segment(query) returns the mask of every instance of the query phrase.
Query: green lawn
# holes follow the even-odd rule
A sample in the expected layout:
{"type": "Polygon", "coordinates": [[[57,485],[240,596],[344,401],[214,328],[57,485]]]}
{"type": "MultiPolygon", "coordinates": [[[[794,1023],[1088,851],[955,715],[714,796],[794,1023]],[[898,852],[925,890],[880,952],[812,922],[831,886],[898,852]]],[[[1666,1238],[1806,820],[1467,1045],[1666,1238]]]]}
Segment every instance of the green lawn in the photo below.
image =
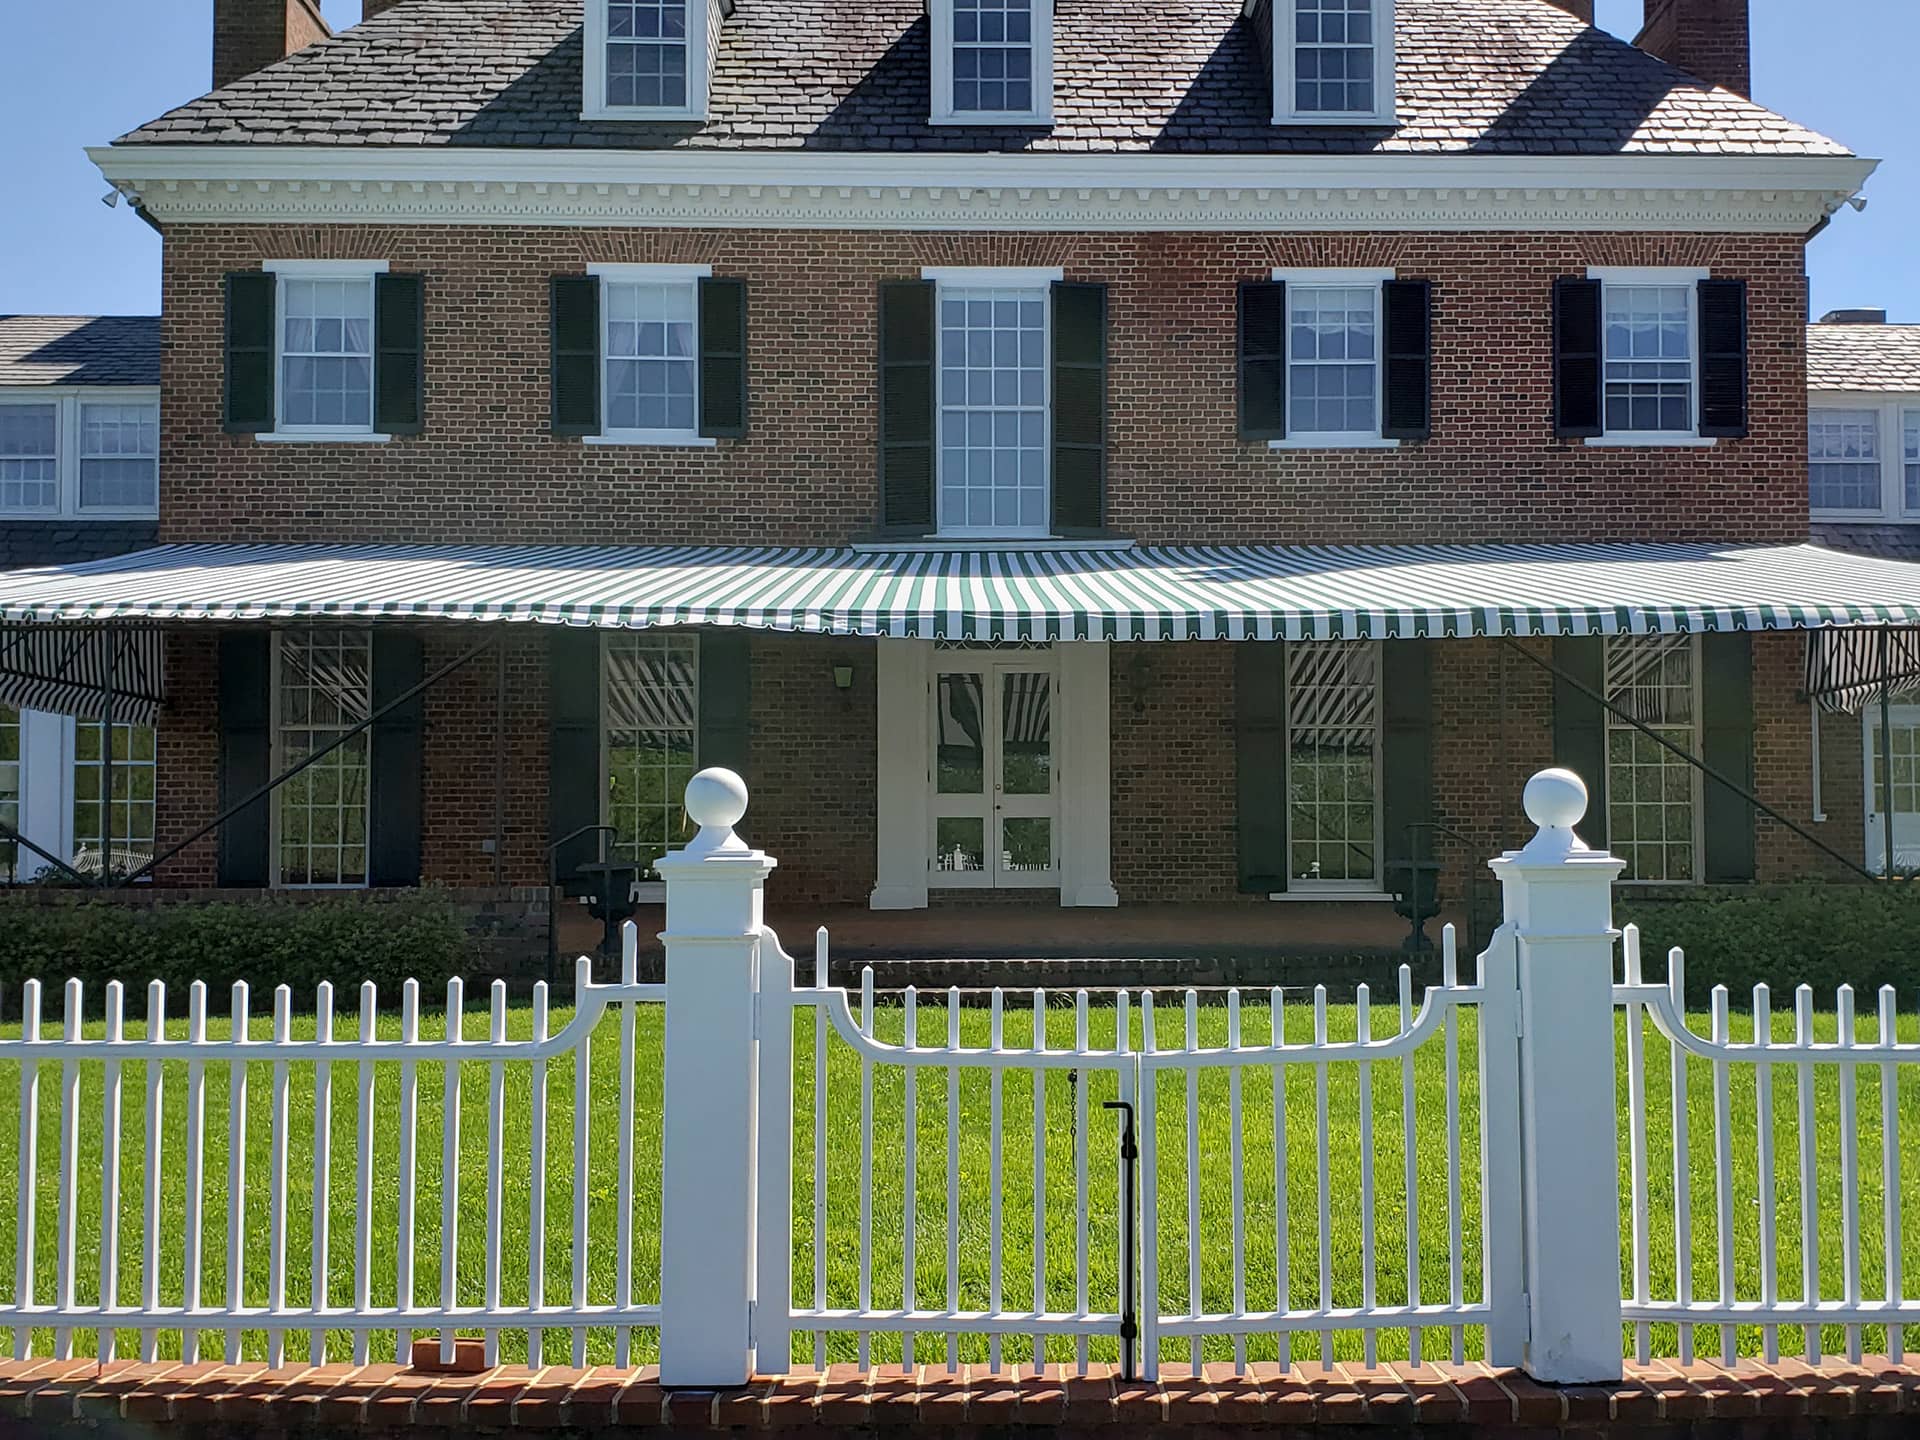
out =
{"type": "MultiPolygon", "coordinates": [[[[884,1065],[873,1072],[872,1304],[886,1308],[902,1302],[904,1146],[910,1129],[918,1150],[915,1278],[922,1306],[943,1303],[948,1262],[946,1074],[920,1071],[914,1124],[905,1122],[902,1070],[884,1065]]],[[[1044,1097],[1046,1287],[1049,1309],[1074,1309],[1075,1087],[1084,1083],[1088,1122],[1090,1300],[1095,1309],[1117,1309],[1117,1167],[1112,1075],[1053,1073],[1044,1097]]],[[[859,1303],[862,1244],[860,1061],[836,1038],[828,1043],[826,1302],[832,1307],[859,1303]]],[[[594,1033],[587,1169],[589,1300],[610,1301],[615,1293],[618,1154],[617,1016],[609,1015],[594,1033]]],[[[1444,1047],[1436,1036],[1414,1062],[1421,1298],[1444,1301],[1449,1280],[1444,1047]]],[[[960,1080],[959,1304],[979,1309],[992,1301],[991,1082],[983,1071],[960,1080]]],[[[1373,1066],[1374,1292],[1381,1303],[1401,1303],[1408,1293],[1401,1064],[1373,1066]]],[[[1336,1066],[1329,1089],[1332,1302],[1357,1305],[1366,1289],[1357,1066],[1336,1066]]],[[[1241,1098],[1245,1299],[1261,1309],[1275,1302],[1276,1220],[1271,1072],[1246,1071],[1241,1098]]],[[[1209,1311],[1231,1307],[1233,1284],[1228,1078],[1216,1071],[1198,1083],[1201,1300],[1209,1311]]],[[[1034,1235],[1032,1080],[1017,1071],[1002,1080],[1001,1282],[1009,1309],[1032,1304],[1034,1235]]],[[[1289,1300],[1297,1308],[1320,1303],[1316,1088],[1311,1067],[1287,1070],[1289,1300]]],[[[636,1092],[634,1294],[657,1296],[661,1011],[641,1006],[636,1092]]],[[[549,1066],[545,1252],[549,1302],[570,1296],[575,1165],[572,1057],[549,1066]]],[[[1159,1112],[1161,1305],[1168,1314],[1189,1308],[1185,1085],[1162,1080],[1159,1112]]],[[[461,1302],[483,1296],[488,1066],[463,1067],[457,1264],[461,1302]]],[[[373,1302],[395,1298],[400,1067],[383,1063],[374,1078],[374,1196],[367,1220],[373,1302]]],[[[503,1300],[523,1303],[528,1289],[531,1067],[506,1066],[503,1300]]],[[[311,1296],[314,1067],[291,1066],[287,1207],[289,1304],[311,1296]]],[[[333,1067],[330,1292],[335,1303],[352,1298],[357,1213],[353,1157],[358,1091],[353,1066],[333,1067]]],[[[442,1069],[421,1067],[415,1265],[417,1297],[438,1295],[442,1243],[442,1069]]],[[[249,1069],[244,1294],[250,1304],[268,1299],[270,1063],[249,1069]]],[[[1650,1036],[1648,1049],[1651,1257],[1656,1295],[1673,1285],[1670,1094],[1665,1043],[1650,1036]]],[[[228,1066],[208,1066],[203,1295],[211,1302],[227,1295],[228,1066]]],[[[1698,1296],[1717,1293],[1711,1066],[1691,1063],[1693,1279],[1698,1296]]],[[[1759,1215],[1752,1070],[1733,1072],[1734,1223],[1738,1294],[1758,1296],[1759,1215]]],[[[184,1270],[185,1065],[167,1064],[162,1181],[162,1297],[178,1299],[184,1270]]],[[[1797,1294],[1800,1263],[1796,1078],[1783,1066],[1774,1081],[1778,1269],[1782,1294],[1797,1294]]],[[[1820,1265],[1830,1297],[1843,1285],[1838,1078],[1831,1066],[1816,1078],[1820,1265]]],[[[813,1023],[803,1013],[796,1033],[795,1291],[813,1295],[813,1023]]],[[[121,1294],[138,1296],[144,1231],[144,1066],[124,1066],[121,1294]]],[[[1463,1292],[1470,1301],[1480,1294],[1477,1052],[1471,1011],[1460,1017],[1463,1292]]],[[[88,1303],[99,1293],[101,1069],[81,1067],[86,1106],[79,1158],[77,1298],[88,1303]]],[[[1859,1085],[1858,1125],[1863,1290],[1878,1294],[1882,1273],[1881,1092],[1876,1070],[1859,1085]]],[[[42,1068],[36,1296],[51,1298],[55,1279],[59,1066],[42,1068]]],[[[18,1065],[0,1067],[0,1297],[13,1295],[19,1124],[18,1065]]],[[[1900,1078],[1902,1185],[1912,1217],[1920,1167],[1920,1072],[1900,1078]]],[[[1031,1012],[1023,1002],[1005,1017],[1006,1044],[1031,1044],[1031,1012]]],[[[1264,1044],[1272,1032],[1266,1006],[1245,1007],[1243,1041],[1264,1044]]],[[[1073,1041],[1073,1011],[1050,1010],[1046,1037],[1057,1048],[1073,1041]]],[[[988,1011],[968,1008],[960,1025],[966,1044],[988,1042],[988,1011]]],[[[1201,1042],[1225,1041],[1226,1009],[1201,1007],[1201,1042]]],[[[1114,1010],[1096,1006],[1089,1018],[1093,1046],[1112,1045],[1114,1010]]],[[[945,1010],[921,1006],[921,1043],[944,1040],[945,1010]]],[[[1920,1225],[1905,1226],[1904,1273],[1920,1277],[1920,1225]]],[[[881,1039],[902,1037],[902,1010],[882,1005],[875,1020],[881,1039]]],[[[1312,1033],[1309,1010],[1288,1006],[1287,1035],[1298,1042],[1312,1033]]],[[[855,1336],[826,1336],[829,1358],[855,1358],[855,1336]]],[[[1161,1005],[1161,1042],[1178,1037],[1183,1017],[1161,1005]]],[[[1405,1332],[1381,1333],[1382,1357],[1406,1354],[1405,1332]]],[[[1333,1008],[1333,1035],[1353,1034],[1354,1010],[1333,1008]]],[[[610,1361],[614,1336],[595,1331],[589,1355],[610,1361]]],[[[1374,1006],[1374,1033],[1393,1029],[1395,1006],[1374,1006]]],[[[1249,1337],[1249,1357],[1273,1357],[1276,1338],[1249,1337]]],[[[898,1338],[874,1337],[875,1358],[898,1359],[898,1338]]],[[[1423,1337],[1429,1355],[1445,1354],[1450,1337],[1436,1330],[1423,1337]]],[[[530,1012],[513,1009],[508,1033],[530,1035],[530,1012]]],[[[504,1358],[525,1356],[524,1335],[502,1336],[504,1358]]],[[[1030,1340],[1008,1337],[1005,1358],[1030,1357],[1030,1340]]],[[[1334,1353],[1358,1358],[1362,1337],[1344,1335],[1334,1353]]],[[[986,1359],[988,1341],[969,1336],[962,1356],[986,1359]]],[[[264,1356],[268,1337],[249,1333],[245,1353],[264,1356]]],[[[1300,1336],[1295,1354],[1318,1355],[1318,1338],[1300,1336]]],[[[1055,1338],[1049,1357],[1070,1358],[1073,1342],[1055,1338]]],[[[1208,1358],[1233,1355],[1225,1339],[1208,1342],[1208,1358]]],[[[1740,1349],[1758,1351],[1760,1332],[1741,1331],[1740,1349]]],[[[351,1342],[336,1332],[328,1353],[344,1358],[351,1342]]],[[[1626,1156],[1624,1045],[1620,1150],[1626,1156]]],[[[392,1353],[392,1336],[374,1338],[374,1357],[392,1353]]],[[[1622,1203],[1623,1268],[1629,1256],[1627,1206],[1622,1203]]],[[[944,1340],[926,1340],[921,1358],[944,1353],[944,1340]]],[[[1902,1039],[1916,1039],[1917,1017],[1903,1017],[1902,1039]]],[[[468,1015],[467,1035],[484,1033],[484,1016],[468,1015]]],[[[1776,1036],[1787,1039],[1791,1018],[1775,1015],[1776,1036]]],[[[796,1338],[796,1356],[812,1355],[811,1336],[796,1338]]],[[[381,1016],[381,1034],[397,1035],[397,1018],[381,1016]]],[[[1114,1356],[1114,1342],[1100,1339],[1094,1357],[1114,1356]]],[[[638,1335],[638,1353],[651,1355],[655,1337],[638,1335]]]]}

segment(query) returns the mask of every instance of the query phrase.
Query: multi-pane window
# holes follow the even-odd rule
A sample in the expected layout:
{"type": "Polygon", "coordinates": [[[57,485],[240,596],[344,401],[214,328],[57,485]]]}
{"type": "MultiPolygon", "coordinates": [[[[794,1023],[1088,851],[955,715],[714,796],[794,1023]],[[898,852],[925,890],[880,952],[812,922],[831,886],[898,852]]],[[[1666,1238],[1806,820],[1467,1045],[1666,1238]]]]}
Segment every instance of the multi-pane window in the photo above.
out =
{"type": "MultiPolygon", "coordinates": [[[[1697,818],[1700,812],[1699,771],[1611,709],[1606,712],[1608,848],[1626,862],[1625,879],[1684,883],[1697,879],[1697,818]]],[[[1611,638],[1606,647],[1606,693],[1608,702],[1687,754],[1697,754],[1698,684],[1696,640],[1688,635],[1611,638]]]]}
{"type": "Polygon", "coordinates": [[[952,108],[957,112],[1026,114],[1033,109],[1033,0],[953,0],[953,69],[952,108]]]}
{"type": "Polygon", "coordinates": [[[941,531],[1044,535],[1048,527],[1048,291],[1044,288],[989,288],[941,285],[939,292],[940,416],[939,524],[941,531]]]}
{"type": "Polygon", "coordinates": [[[281,343],[280,427],[284,430],[370,431],[372,427],[373,337],[374,280],[370,277],[304,278],[284,276],[281,285],[282,328],[281,343]]]}
{"type": "Polygon", "coordinates": [[[697,292],[695,282],[633,283],[608,279],[604,284],[605,334],[605,425],[607,432],[692,435],[696,428],[697,292]]]}
{"type": "Polygon", "coordinates": [[[666,633],[620,632],[607,635],[604,644],[602,729],[606,786],[605,822],[616,829],[610,855],[640,865],[642,879],[658,879],[651,867],[665,854],[684,845],[688,834],[683,805],[687,783],[698,770],[698,637],[666,633]]]}
{"type": "Polygon", "coordinates": [[[1378,644],[1368,641],[1321,641],[1288,646],[1287,723],[1287,766],[1289,871],[1295,882],[1365,890],[1377,888],[1380,880],[1379,851],[1380,717],[1378,644]]]}
{"type": "Polygon", "coordinates": [[[1809,468],[1811,504],[1815,509],[1851,509],[1880,510],[1882,502],[1881,460],[1879,446],[1879,412],[1874,409],[1812,409],[1809,418],[1809,468]]]}
{"type": "Polygon", "coordinates": [[[1920,411],[1910,410],[1903,413],[1903,477],[1904,505],[1908,512],[1920,512],[1920,411]]]}
{"type": "Polygon", "coordinates": [[[1605,284],[1603,294],[1604,328],[1604,424],[1609,433],[1666,434],[1692,433],[1694,427],[1693,286],[1689,284],[1605,284]]]}
{"type": "Polygon", "coordinates": [[[102,726],[81,720],[74,729],[73,788],[73,840],[75,868],[85,873],[100,873],[103,863],[116,875],[127,875],[152,859],[155,831],[155,732],[151,727],[121,724],[111,726],[111,794],[107,805],[111,834],[110,854],[103,845],[101,829],[103,789],[108,768],[102,761],[102,726]]]}
{"type": "MultiPolygon", "coordinates": [[[[289,886],[362,886],[368,882],[367,856],[371,735],[363,729],[275,791],[276,854],[279,884],[289,886]]],[[[369,717],[372,710],[372,644],[369,630],[318,627],[279,632],[277,648],[275,770],[284,770],[317,751],[369,717]]]]}
{"type": "Polygon", "coordinates": [[[84,509],[146,509],[157,505],[158,449],[158,409],[151,404],[83,403],[80,412],[80,506],[84,509]]]}
{"type": "Polygon", "coordinates": [[[1288,360],[1288,435],[1295,438],[1330,435],[1379,434],[1378,379],[1379,286],[1340,286],[1290,283],[1286,297],[1289,315],[1288,360]]]}
{"type": "Polygon", "coordinates": [[[45,511],[59,508],[58,444],[58,406],[51,404],[0,405],[0,511],[45,511]]]}
{"type": "Polygon", "coordinates": [[[687,105],[687,48],[688,0],[607,0],[606,102],[609,107],[681,109],[687,105]]]}
{"type": "Polygon", "coordinates": [[[1294,109],[1300,113],[1371,114],[1376,110],[1375,79],[1375,0],[1293,0],[1294,109]]]}
{"type": "MultiPolygon", "coordinates": [[[[19,712],[0,704],[0,822],[14,832],[20,828],[23,797],[22,729],[19,712]]],[[[19,878],[20,860],[19,847],[11,835],[0,835],[0,882],[12,883],[19,878]]]]}

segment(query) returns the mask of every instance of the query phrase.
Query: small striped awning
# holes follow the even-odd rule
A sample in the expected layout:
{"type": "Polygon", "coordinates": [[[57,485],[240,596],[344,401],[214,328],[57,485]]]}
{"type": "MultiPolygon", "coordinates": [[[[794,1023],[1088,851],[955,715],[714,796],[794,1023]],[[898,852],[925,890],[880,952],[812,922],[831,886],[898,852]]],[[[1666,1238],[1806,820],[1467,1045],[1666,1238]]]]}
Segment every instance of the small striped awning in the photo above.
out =
{"type": "Polygon", "coordinates": [[[58,624],[54,625],[0,624],[0,707],[57,713],[97,722],[105,717],[109,695],[115,723],[151,725],[164,698],[163,632],[150,625],[58,624]]]}
{"type": "Polygon", "coordinates": [[[1880,627],[1872,629],[1832,629],[1808,635],[1806,691],[1830,710],[1853,713],[1883,698],[1907,698],[1920,691],[1920,631],[1913,628],[1880,627]]]}
{"type": "Polygon", "coordinates": [[[172,545],[92,563],[0,574],[0,621],[447,620],[545,622],[629,629],[697,625],[951,641],[1310,639],[1722,631],[1920,623],[1920,565],[1805,546],[1751,547],[1673,544],[959,549],[308,545],[172,545]]]}

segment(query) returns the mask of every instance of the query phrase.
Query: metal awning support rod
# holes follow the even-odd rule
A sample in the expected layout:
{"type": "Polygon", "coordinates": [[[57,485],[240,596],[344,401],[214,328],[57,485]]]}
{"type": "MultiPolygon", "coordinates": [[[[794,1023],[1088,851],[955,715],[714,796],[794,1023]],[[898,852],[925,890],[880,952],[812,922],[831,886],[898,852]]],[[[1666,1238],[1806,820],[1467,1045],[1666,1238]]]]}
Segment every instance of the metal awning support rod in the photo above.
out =
{"type": "Polygon", "coordinates": [[[491,636],[373,711],[365,718],[225,810],[182,840],[156,855],[121,883],[129,884],[142,879],[249,807],[265,798],[282,785],[467,664],[499,642],[497,636],[491,636]]]}
{"type": "Polygon", "coordinates": [[[1826,843],[1806,828],[1762,800],[1750,790],[1664,737],[1636,717],[1607,700],[1604,695],[1521,645],[1512,637],[1502,636],[1500,642],[1540,668],[1566,683],[1705,776],[1728,789],[1758,811],[1779,823],[1821,852],[1865,879],[1877,879],[1873,872],[1826,843]]]}
{"type": "Polygon", "coordinates": [[[69,863],[38,845],[14,827],[0,820],[0,840],[10,840],[26,848],[75,881],[83,885],[89,885],[93,883],[69,863]]]}

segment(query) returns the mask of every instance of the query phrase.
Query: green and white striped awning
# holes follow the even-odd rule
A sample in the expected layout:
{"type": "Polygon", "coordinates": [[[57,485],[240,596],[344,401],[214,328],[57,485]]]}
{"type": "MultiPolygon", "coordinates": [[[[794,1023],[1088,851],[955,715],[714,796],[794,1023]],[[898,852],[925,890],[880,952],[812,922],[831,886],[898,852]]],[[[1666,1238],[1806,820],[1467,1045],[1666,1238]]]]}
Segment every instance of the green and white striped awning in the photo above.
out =
{"type": "Polygon", "coordinates": [[[962,641],[1289,639],[1726,631],[1920,622],[1920,565],[1805,546],[1749,547],[1674,544],[1279,547],[1032,548],[1006,550],[319,545],[176,545],[85,564],[0,574],[0,621],[417,619],[562,623],[617,628],[721,625],[784,631],[962,641]]]}

